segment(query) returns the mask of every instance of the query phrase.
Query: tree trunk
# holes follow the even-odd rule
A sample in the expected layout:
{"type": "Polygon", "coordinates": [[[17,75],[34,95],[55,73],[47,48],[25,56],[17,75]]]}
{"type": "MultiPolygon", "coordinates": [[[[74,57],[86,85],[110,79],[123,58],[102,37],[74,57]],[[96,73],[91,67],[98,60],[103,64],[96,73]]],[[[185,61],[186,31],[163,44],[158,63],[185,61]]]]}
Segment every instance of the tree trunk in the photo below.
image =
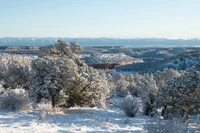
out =
{"type": "Polygon", "coordinates": [[[55,107],[55,98],[53,94],[52,97],[52,107],[55,107]]]}

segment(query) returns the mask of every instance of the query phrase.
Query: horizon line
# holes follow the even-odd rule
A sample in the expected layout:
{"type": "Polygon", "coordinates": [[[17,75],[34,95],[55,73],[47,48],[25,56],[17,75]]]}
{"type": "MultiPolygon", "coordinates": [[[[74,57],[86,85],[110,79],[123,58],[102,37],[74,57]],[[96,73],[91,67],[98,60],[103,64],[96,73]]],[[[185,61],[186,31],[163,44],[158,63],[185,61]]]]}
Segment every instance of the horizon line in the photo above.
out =
{"type": "Polygon", "coordinates": [[[0,37],[0,39],[5,38],[33,38],[31,39],[38,38],[62,38],[60,39],[65,38],[77,38],[75,39],[81,38],[96,39],[102,38],[113,39],[161,39],[176,40],[191,40],[196,39],[200,40],[200,36],[199,38],[197,37],[189,37],[179,38],[165,37],[55,37],[57,36],[53,37],[47,37],[49,36],[43,37],[36,37],[32,36],[22,37],[12,37],[6,36],[8,37],[0,37]]]}

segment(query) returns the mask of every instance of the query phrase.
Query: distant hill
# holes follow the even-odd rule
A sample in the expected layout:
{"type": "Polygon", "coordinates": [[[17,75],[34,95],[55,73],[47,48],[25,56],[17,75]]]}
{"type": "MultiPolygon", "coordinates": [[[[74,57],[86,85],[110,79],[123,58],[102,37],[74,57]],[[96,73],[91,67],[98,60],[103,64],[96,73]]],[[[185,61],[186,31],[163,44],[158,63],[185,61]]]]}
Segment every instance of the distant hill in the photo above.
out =
{"type": "MultiPolygon", "coordinates": [[[[198,39],[190,39],[186,40],[182,39],[173,39],[153,38],[139,38],[129,39],[111,38],[61,38],[67,42],[70,42],[74,41],[78,43],[83,46],[119,46],[138,47],[200,47],[200,40],[198,39]]],[[[17,38],[12,38],[8,37],[6,38],[0,38],[0,46],[44,46],[48,45],[53,44],[60,38],[17,38]]]]}
{"type": "Polygon", "coordinates": [[[122,66],[116,68],[116,70],[121,71],[131,71],[141,73],[154,73],[158,70],[162,70],[161,71],[165,68],[172,68],[178,70],[187,70],[193,66],[195,66],[198,71],[200,70],[200,48],[148,48],[144,49],[140,48],[141,49],[134,49],[133,47],[132,52],[138,54],[135,56],[134,54],[134,57],[136,57],[143,60],[143,62],[142,63],[130,64],[122,66]]]}

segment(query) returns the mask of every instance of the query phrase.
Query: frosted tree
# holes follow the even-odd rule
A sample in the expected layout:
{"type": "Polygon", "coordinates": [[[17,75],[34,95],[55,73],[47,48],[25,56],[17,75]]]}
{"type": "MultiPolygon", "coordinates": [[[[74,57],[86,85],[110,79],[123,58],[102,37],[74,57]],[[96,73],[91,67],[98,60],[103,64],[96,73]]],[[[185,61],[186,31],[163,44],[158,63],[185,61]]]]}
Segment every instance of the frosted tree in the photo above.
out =
{"type": "Polygon", "coordinates": [[[146,74],[142,75],[136,75],[135,78],[135,84],[132,89],[133,91],[130,90],[133,96],[134,93],[139,94],[139,97],[140,95],[143,101],[144,107],[144,109],[143,109],[145,114],[148,115],[152,115],[153,110],[154,112],[155,102],[155,95],[157,91],[156,83],[154,79],[154,75],[152,74],[146,74]],[[134,90],[137,90],[135,93],[134,90]]]}
{"type": "Polygon", "coordinates": [[[169,80],[174,77],[179,76],[182,74],[176,70],[172,69],[167,69],[167,68],[162,71],[158,71],[154,74],[148,74],[140,75],[141,79],[142,78],[139,83],[140,87],[142,85],[141,89],[142,88],[143,88],[142,95],[141,95],[144,105],[144,113],[147,115],[154,115],[157,108],[156,98],[158,90],[162,87],[166,85],[168,81],[169,80]],[[144,89],[145,88],[147,89],[144,89]]]}
{"type": "MultiPolygon", "coordinates": [[[[157,90],[156,85],[156,83],[154,79],[154,75],[152,74],[145,74],[143,75],[138,74],[134,75],[134,76],[131,82],[130,83],[129,89],[132,95],[135,96],[141,96],[145,94],[143,93],[150,91],[155,92],[157,90]]],[[[130,78],[129,80],[131,80],[130,78]]]]}
{"type": "Polygon", "coordinates": [[[180,76],[181,74],[181,73],[173,69],[165,69],[162,71],[158,71],[154,74],[143,74],[130,75],[126,77],[126,79],[130,84],[128,87],[130,92],[132,96],[137,96],[142,97],[142,98],[144,105],[144,113],[147,115],[151,115],[155,114],[156,106],[156,96],[159,89],[167,84],[167,81],[176,76],[180,76]]]}
{"type": "Polygon", "coordinates": [[[29,73],[31,69],[31,64],[32,60],[36,59],[37,58],[36,56],[28,55],[9,54],[0,54],[0,80],[4,82],[3,85],[6,88],[10,87],[13,89],[18,88],[16,87],[21,87],[25,89],[28,89],[29,85],[29,73]]]}
{"type": "Polygon", "coordinates": [[[181,74],[181,70],[180,72],[171,68],[171,69],[166,68],[162,71],[157,71],[154,75],[154,76],[156,82],[157,88],[161,88],[167,84],[168,80],[169,80],[174,77],[180,76],[181,74]]]}
{"type": "Polygon", "coordinates": [[[29,70],[28,66],[22,66],[25,64],[20,64],[20,63],[16,61],[16,62],[9,63],[8,65],[8,69],[5,74],[4,82],[5,82],[4,86],[11,87],[13,89],[14,89],[20,86],[21,87],[27,90],[29,86],[29,70]]]}
{"type": "Polygon", "coordinates": [[[163,107],[163,115],[166,117],[173,116],[177,116],[181,115],[183,117],[183,121],[185,121],[187,118],[189,114],[198,113],[199,113],[200,103],[199,105],[200,99],[200,73],[193,67],[187,71],[179,77],[174,77],[173,79],[169,80],[166,86],[162,88],[158,91],[158,96],[157,103],[158,107],[163,107]]]}
{"type": "Polygon", "coordinates": [[[115,94],[116,92],[116,96],[122,97],[126,97],[127,96],[129,92],[128,88],[129,84],[130,83],[125,80],[119,80],[116,84],[115,92],[116,90],[115,94]]]}
{"type": "Polygon", "coordinates": [[[112,94],[113,96],[122,97],[126,97],[126,96],[129,92],[128,88],[129,84],[130,83],[126,80],[126,76],[121,74],[114,74],[113,76],[112,74],[112,79],[110,80],[110,84],[114,84],[113,85],[112,89],[113,87],[112,94]]]}
{"type": "Polygon", "coordinates": [[[77,52],[81,50],[80,44],[79,46],[76,42],[71,42],[70,44],[70,48],[73,52],[77,52]]]}
{"type": "Polygon", "coordinates": [[[37,103],[44,99],[52,102],[52,106],[59,106],[72,107],[76,105],[83,106],[104,106],[106,98],[106,93],[108,88],[106,88],[107,81],[104,76],[103,76],[97,71],[92,68],[90,68],[77,57],[74,52],[81,48],[77,43],[73,43],[73,47],[68,45],[65,41],[61,40],[57,40],[59,41],[55,45],[51,45],[47,47],[40,47],[40,57],[32,62],[32,72],[31,83],[29,93],[33,100],[37,103]]]}

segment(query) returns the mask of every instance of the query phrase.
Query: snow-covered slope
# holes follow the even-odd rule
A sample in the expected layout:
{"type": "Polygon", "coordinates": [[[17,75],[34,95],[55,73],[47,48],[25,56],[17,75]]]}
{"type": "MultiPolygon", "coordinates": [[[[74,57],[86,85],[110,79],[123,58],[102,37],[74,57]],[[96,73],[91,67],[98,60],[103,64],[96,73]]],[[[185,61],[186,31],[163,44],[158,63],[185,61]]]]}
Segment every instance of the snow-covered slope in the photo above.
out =
{"type": "Polygon", "coordinates": [[[66,111],[65,110],[66,114],[59,114],[47,115],[43,120],[39,119],[38,111],[34,111],[26,114],[22,113],[12,112],[7,112],[7,110],[0,110],[0,133],[28,133],[32,132],[33,133],[89,133],[87,132],[93,133],[102,132],[100,133],[110,132],[123,133],[127,132],[142,133],[146,131],[143,128],[143,126],[150,118],[149,116],[145,116],[141,114],[137,114],[137,116],[133,118],[127,117],[121,110],[117,109],[108,109],[106,110],[94,108],[80,108],[76,107],[66,111]]]}
{"type": "Polygon", "coordinates": [[[200,67],[200,52],[198,51],[194,51],[192,52],[188,52],[184,54],[181,54],[173,58],[165,63],[166,64],[160,64],[164,66],[162,67],[173,68],[179,70],[186,70],[192,67],[193,66],[195,66],[199,71],[200,67]]]}
{"type": "Polygon", "coordinates": [[[115,64],[119,64],[127,62],[131,63],[135,63],[144,62],[140,59],[134,58],[124,54],[125,53],[119,53],[117,54],[111,53],[107,54],[94,54],[88,57],[87,57],[84,59],[87,64],[112,64],[110,63],[115,64]]]}

